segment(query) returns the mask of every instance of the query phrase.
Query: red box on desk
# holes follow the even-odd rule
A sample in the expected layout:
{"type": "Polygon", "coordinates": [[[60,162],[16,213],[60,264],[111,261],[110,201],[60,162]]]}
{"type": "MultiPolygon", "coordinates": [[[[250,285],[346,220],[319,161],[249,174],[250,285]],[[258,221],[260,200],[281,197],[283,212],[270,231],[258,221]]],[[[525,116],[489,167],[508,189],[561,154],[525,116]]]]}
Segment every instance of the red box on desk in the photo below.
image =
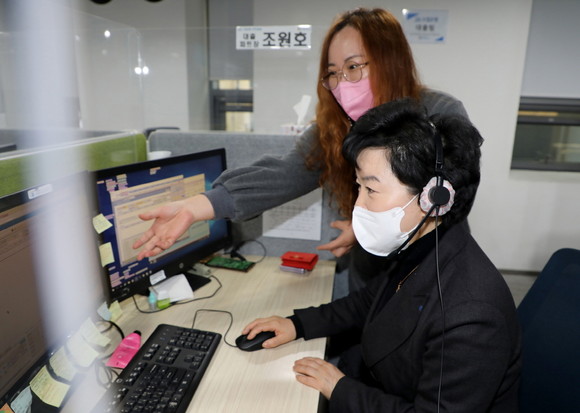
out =
{"type": "Polygon", "coordinates": [[[300,252],[288,251],[281,256],[282,261],[282,265],[287,266],[293,267],[300,268],[310,271],[314,268],[319,258],[317,254],[300,252]]]}

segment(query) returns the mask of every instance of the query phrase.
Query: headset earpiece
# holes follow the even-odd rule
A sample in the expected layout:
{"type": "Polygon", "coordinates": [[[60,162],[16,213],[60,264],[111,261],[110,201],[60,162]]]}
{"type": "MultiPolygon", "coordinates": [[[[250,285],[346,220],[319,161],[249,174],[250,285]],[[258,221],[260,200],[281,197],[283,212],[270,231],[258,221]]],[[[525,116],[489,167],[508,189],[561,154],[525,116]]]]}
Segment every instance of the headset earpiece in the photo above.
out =
{"type": "Polygon", "coordinates": [[[428,191],[428,198],[432,205],[438,206],[442,206],[446,205],[449,201],[451,196],[449,189],[438,183],[428,191]]]}
{"type": "Polygon", "coordinates": [[[420,205],[422,210],[427,213],[436,214],[440,216],[448,212],[453,204],[455,192],[452,186],[448,181],[444,179],[444,165],[443,148],[441,138],[436,129],[435,125],[430,123],[434,130],[433,136],[435,151],[435,174],[423,189],[420,198],[420,205]]]}
{"type": "Polygon", "coordinates": [[[419,201],[421,209],[425,212],[434,215],[442,216],[450,210],[453,204],[454,200],[455,191],[450,182],[446,180],[442,180],[442,184],[438,184],[439,177],[431,177],[431,179],[423,189],[419,201]],[[438,214],[437,211],[437,206],[438,208],[438,214]]]}

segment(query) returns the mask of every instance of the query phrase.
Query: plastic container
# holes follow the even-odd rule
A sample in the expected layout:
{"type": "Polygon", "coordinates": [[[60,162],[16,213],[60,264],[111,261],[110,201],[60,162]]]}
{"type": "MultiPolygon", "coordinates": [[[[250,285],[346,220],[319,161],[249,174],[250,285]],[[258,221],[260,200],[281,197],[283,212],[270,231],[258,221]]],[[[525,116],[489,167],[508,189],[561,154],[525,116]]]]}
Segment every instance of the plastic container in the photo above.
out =
{"type": "Polygon", "coordinates": [[[119,368],[125,368],[129,363],[134,356],[138,351],[141,345],[141,332],[136,330],[124,338],[115,350],[107,362],[106,365],[110,367],[119,368]]]}

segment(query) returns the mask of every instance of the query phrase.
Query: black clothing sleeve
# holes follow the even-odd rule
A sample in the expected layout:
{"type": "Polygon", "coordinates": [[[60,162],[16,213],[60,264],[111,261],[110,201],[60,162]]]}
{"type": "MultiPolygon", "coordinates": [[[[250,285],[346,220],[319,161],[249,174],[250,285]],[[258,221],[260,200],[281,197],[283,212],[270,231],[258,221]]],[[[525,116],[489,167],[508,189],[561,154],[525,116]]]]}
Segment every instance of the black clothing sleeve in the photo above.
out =
{"type": "Polygon", "coordinates": [[[296,315],[293,315],[286,318],[290,319],[293,323],[296,331],[296,339],[303,338],[304,336],[304,328],[300,320],[296,315]]]}

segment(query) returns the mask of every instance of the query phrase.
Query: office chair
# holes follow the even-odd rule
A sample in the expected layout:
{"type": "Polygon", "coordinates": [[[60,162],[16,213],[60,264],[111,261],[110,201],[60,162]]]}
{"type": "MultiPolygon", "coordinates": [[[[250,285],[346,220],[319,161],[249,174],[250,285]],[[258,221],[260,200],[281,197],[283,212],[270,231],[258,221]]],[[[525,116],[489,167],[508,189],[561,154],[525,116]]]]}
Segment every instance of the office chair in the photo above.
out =
{"type": "Polygon", "coordinates": [[[570,249],[560,249],[554,253],[520,304],[517,310],[523,333],[522,358],[522,370],[520,392],[520,413],[553,412],[563,413],[580,411],[580,250],[570,249]]]}

